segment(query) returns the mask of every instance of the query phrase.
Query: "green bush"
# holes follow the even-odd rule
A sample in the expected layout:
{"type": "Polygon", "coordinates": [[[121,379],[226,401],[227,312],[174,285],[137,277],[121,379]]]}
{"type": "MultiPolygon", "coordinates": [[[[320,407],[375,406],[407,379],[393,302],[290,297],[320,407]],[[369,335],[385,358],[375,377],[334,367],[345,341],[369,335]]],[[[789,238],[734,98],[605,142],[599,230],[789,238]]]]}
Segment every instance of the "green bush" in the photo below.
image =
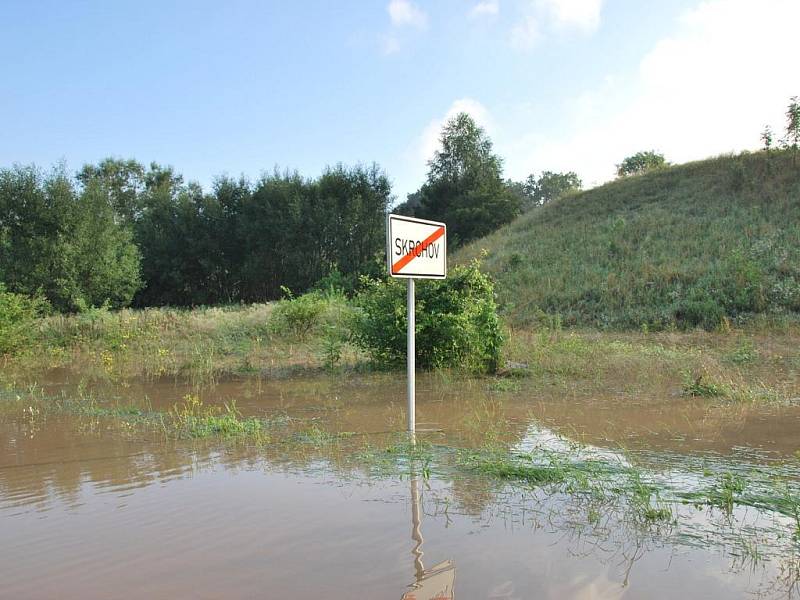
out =
{"type": "Polygon", "coordinates": [[[627,157],[617,167],[617,173],[619,177],[623,177],[643,174],[653,170],[662,169],[669,166],[663,155],[651,150],[649,151],[642,151],[627,157]]]}
{"type": "Polygon", "coordinates": [[[38,297],[31,297],[6,291],[4,286],[0,283],[0,354],[15,352],[31,340],[33,326],[35,319],[46,311],[49,306],[46,301],[38,297]]]}
{"type": "Polygon", "coordinates": [[[353,308],[342,291],[332,290],[327,292],[315,291],[296,297],[287,288],[283,288],[286,298],[278,302],[270,317],[269,328],[272,332],[281,335],[290,335],[302,340],[307,338],[311,333],[323,333],[326,338],[339,338],[342,344],[348,340],[345,330],[350,325],[353,308]]]}
{"type": "Polygon", "coordinates": [[[690,291],[689,296],[678,305],[675,311],[675,319],[685,327],[701,327],[707,330],[712,330],[719,326],[725,316],[725,310],[716,300],[703,289],[696,288],[690,291]]]}
{"type": "Polygon", "coordinates": [[[283,335],[290,334],[302,339],[314,330],[320,323],[322,316],[326,309],[326,302],[321,292],[312,292],[295,298],[288,288],[283,288],[287,298],[278,302],[272,314],[270,324],[272,330],[276,333],[283,335]]]}
{"type": "MultiPolygon", "coordinates": [[[[473,372],[494,372],[500,367],[503,338],[495,303],[493,283],[479,268],[479,264],[476,260],[471,265],[453,268],[446,280],[418,281],[416,299],[416,363],[421,368],[461,368],[473,372]]],[[[369,353],[375,363],[384,368],[405,364],[407,320],[406,309],[406,283],[395,280],[381,282],[369,280],[357,300],[362,312],[354,319],[353,334],[355,343],[369,353]]]]}

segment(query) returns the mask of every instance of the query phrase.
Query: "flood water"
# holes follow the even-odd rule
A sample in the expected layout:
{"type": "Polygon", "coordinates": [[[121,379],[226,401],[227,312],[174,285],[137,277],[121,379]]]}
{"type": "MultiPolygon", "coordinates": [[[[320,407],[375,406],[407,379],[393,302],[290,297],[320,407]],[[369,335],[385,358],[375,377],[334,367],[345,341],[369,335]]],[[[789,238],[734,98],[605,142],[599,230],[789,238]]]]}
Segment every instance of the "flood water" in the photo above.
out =
{"type": "MultiPolygon", "coordinates": [[[[20,409],[0,415],[0,598],[439,598],[527,599],[532,598],[713,598],[796,597],[800,558],[796,543],[784,538],[779,551],[765,541],[776,517],[758,509],[738,507],[728,516],[707,508],[681,507],[681,533],[672,525],[642,529],[611,512],[589,524],[566,493],[548,493],[476,476],[463,478],[413,468],[380,474],[343,459],[341,445],[287,453],[275,448],[201,440],[171,441],[120,428],[99,419],[57,414],[36,420],[20,409]],[[753,531],[756,547],[740,543],[740,531],[753,531]]],[[[680,471],[683,458],[746,464],[755,469],[791,460],[800,445],[800,407],[790,405],[734,406],[672,395],[656,398],[592,397],[553,391],[494,391],[486,380],[455,381],[431,374],[418,380],[419,440],[466,449],[489,441],[513,453],[542,443],[555,449],[578,441],[585,451],[644,464],[663,462],[680,471]]],[[[199,389],[172,381],[87,385],[68,372],[52,372],[42,383],[48,394],[87,391],[106,403],[144,402],[155,410],[166,410],[191,392],[208,404],[234,402],[243,415],[295,418],[328,432],[350,432],[350,446],[383,448],[405,424],[403,378],[395,375],[308,378],[283,381],[225,381],[199,389]]]]}

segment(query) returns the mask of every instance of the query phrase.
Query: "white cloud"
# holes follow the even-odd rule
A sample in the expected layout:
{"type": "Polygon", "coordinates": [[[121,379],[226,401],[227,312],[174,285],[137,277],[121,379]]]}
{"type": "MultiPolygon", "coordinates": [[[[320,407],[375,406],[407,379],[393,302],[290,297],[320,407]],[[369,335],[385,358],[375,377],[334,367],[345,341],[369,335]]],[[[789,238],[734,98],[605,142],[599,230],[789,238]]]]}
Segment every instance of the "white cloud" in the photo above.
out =
{"type": "Polygon", "coordinates": [[[512,46],[520,50],[529,50],[535,47],[541,38],[541,35],[537,19],[532,15],[525,15],[520,22],[512,28],[510,41],[512,46]]]}
{"type": "Polygon", "coordinates": [[[454,101],[442,117],[430,121],[419,138],[414,154],[416,159],[426,162],[431,159],[440,145],[439,138],[443,125],[451,118],[462,112],[470,115],[478,125],[491,132],[493,124],[488,111],[480,102],[471,98],[462,98],[454,101]]]}
{"type": "Polygon", "coordinates": [[[512,27],[510,37],[511,45],[519,50],[527,51],[535,48],[549,31],[562,32],[576,29],[587,33],[593,31],[599,27],[603,0],[527,0],[521,4],[521,8],[517,23],[512,27]]]}
{"type": "Polygon", "coordinates": [[[556,26],[560,28],[569,28],[573,27],[587,31],[593,31],[599,26],[600,16],[603,0],[540,0],[541,4],[556,26]]]}
{"type": "MultiPolygon", "coordinates": [[[[701,3],[683,16],[673,34],[657,42],[643,58],[634,79],[588,92],[571,103],[575,109],[569,125],[556,136],[545,138],[534,133],[519,135],[503,147],[510,176],[523,177],[533,169],[577,170],[587,184],[601,182],[614,177],[614,165],[633,152],[646,149],[661,150],[672,162],[684,162],[727,152],[758,147],[760,130],[769,122],[777,131],[783,128],[781,118],[789,97],[800,91],[800,71],[796,64],[796,23],[800,22],[800,3],[796,0],[711,0],[701,3]]],[[[531,122],[529,131],[535,131],[535,123],[531,122]]]]}
{"type": "Polygon", "coordinates": [[[497,15],[499,12],[499,0],[484,0],[473,6],[468,15],[472,18],[489,17],[497,15]]]}
{"type": "Polygon", "coordinates": [[[392,24],[397,27],[410,26],[415,28],[422,29],[427,26],[428,19],[426,13],[408,0],[391,0],[388,5],[387,8],[392,24]]]}

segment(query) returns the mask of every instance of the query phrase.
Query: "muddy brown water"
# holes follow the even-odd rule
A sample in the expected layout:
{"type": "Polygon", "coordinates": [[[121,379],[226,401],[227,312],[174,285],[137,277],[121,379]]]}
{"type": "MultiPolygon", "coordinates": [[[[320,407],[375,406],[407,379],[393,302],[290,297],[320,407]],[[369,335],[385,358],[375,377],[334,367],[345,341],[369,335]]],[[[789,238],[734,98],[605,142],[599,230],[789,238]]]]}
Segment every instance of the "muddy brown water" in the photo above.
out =
{"type": "MultiPolygon", "coordinates": [[[[565,499],[541,496],[481,481],[402,475],[376,477],[355,469],[341,469],[321,451],[306,461],[288,462],[258,448],[155,439],[110,429],[103,422],[60,415],[36,422],[16,413],[0,418],[0,598],[440,598],[710,598],[793,597],[796,565],[792,556],[758,561],[726,546],[680,545],[635,531],[623,522],[608,522],[601,536],[571,524],[565,499]]],[[[560,390],[492,392],[487,381],[456,381],[433,375],[418,380],[418,422],[426,440],[465,447],[491,439],[511,449],[523,447],[535,427],[612,452],[629,447],[676,453],[734,456],[743,447],[755,449],[767,462],[794,455],[800,442],[800,408],[792,406],[733,406],[669,394],[652,398],[585,396],[560,390]]],[[[92,393],[102,402],[144,404],[165,410],[191,392],[207,403],[235,403],[244,415],[286,415],[311,420],[329,432],[355,432],[379,446],[404,425],[402,376],[311,377],[285,381],[225,381],[199,389],[172,381],[87,384],[71,373],[55,372],[41,380],[48,393],[92,393]]]]}
{"type": "MultiPolygon", "coordinates": [[[[623,392],[596,394],[557,387],[527,390],[523,379],[515,391],[494,390],[492,380],[454,380],[442,375],[421,375],[418,382],[417,427],[438,432],[442,440],[466,445],[485,442],[487,429],[500,431],[507,442],[519,441],[532,421],[540,422],[560,433],[583,442],[621,448],[642,448],[686,452],[713,452],[727,455],[742,447],[758,449],[778,457],[794,455],[800,448],[800,401],[791,404],[767,403],[738,403],[681,396],[679,389],[657,389],[655,394],[645,395],[623,392]]],[[[123,386],[113,383],[82,380],[80,374],[59,369],[38,380],[46,392],[74,394],[79,388],[101,400],[167,410],[192,393],[208,404],[234,403],[243,415],[265,416],[284,415],[319,419],[327,430],[336,432],[381,433],[402,430],[405,423],[405,378],[393,374],[338,377],[314,377],[279,380],[238,379],[197,387],[171,380],[126,382],[123,386]]]]}

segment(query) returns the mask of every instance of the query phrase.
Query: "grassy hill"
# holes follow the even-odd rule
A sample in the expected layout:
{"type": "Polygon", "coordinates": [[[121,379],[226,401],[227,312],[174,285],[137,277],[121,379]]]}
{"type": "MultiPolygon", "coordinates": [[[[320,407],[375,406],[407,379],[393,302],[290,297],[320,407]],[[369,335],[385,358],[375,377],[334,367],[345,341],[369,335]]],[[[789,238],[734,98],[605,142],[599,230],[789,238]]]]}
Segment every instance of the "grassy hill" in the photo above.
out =
{"type": "Polygon", "coordinates": [[[800,314],[800,156],[795,163],[789,151],[721,157],[672,167],[652,173],[618,180],[529,211],[504,228],[463,248],[456,255],[455,262],[464,262],[487,251],[483,266],[495,277],[502,307],[512,325],[524,325],[543,320],[560,319],[563,324],[621,328],[716,327],[726,322],[743,323],[758,315],[797,318],[800,314]]]}

